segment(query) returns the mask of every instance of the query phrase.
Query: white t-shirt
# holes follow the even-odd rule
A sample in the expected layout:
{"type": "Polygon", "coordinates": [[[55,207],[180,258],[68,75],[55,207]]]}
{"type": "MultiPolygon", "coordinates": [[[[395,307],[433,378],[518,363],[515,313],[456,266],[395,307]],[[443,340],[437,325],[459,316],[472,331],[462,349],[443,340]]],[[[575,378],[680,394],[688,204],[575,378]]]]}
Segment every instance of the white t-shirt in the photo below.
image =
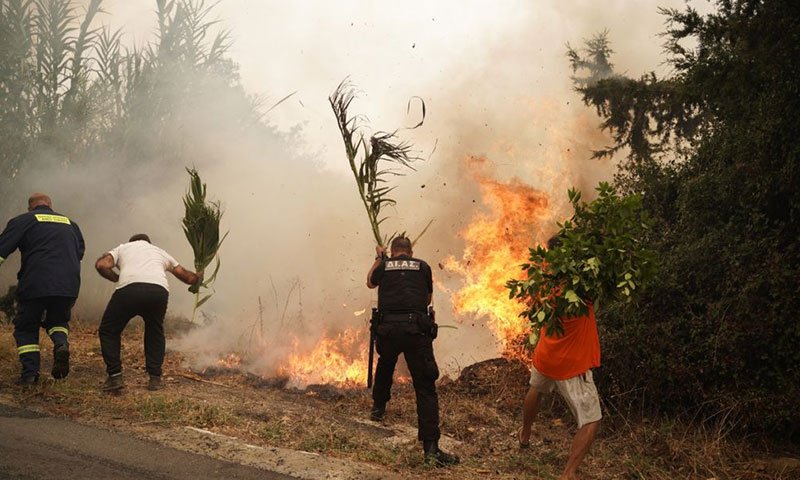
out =
{"type": "Polygon", "coordinates": [[[122,244],[108,252],[113,257],[115,264],[120,270],[117,290],[132,283],[149,283],[159,285],[169,290],[166,272],[171,268],[177,267],[179,263],[164,250],[143,240],[136,241],[122,244]]]}

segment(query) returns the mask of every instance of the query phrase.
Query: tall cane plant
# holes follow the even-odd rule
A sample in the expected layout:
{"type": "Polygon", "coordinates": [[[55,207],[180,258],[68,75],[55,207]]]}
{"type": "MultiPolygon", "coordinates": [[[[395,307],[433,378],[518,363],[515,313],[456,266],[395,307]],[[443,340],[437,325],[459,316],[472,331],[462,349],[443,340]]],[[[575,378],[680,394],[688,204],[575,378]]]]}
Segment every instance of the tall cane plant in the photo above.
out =
{"type": "MultiPolygon", "coordinates": [[[[420,158],[413,154],[413,146],[408,142],[399,140],[396,130],[391,132],[378,131],[367,139],[361,129],[364,119],[361,115],[350,116],[347,112],[356,96],[354,89],[348,78],[337,86],[329,98],[345,147],[345,151],[363,204],[367,213],[372,233],[377,244],[382,247],[387,246],[395,234],[387,236],[381,234],[381,225],[388,219],[383,213],[384,208],[396,206],[397,202],[389,194],[397,187],[389,185],[389,179],[394,176],[402,176],[405,168],[414,170],[412,163],[420,158]]],[[[422,103],[422,119],[414,128],[421,126],[424,121],[425,113],[425,103],[420,99],[422,103]]],[[[426,232],[432,220],[412,242],[413,244],[426,232]]]]}
{"type": "Polygon", "coordinates": [[[175,105],[203,94],[208,79],[214,79],[231,71],[225,56],[231,44],[229,31],[214,27],[218,23],[209,17],[217,2],[207,4],[206,0],[155,0],[158,38],[148,44],[128,49],[121,43],[122,31],[96,25],[103,12],[103,0],[0,0],[0,188],[13,184],[22,170],[53,167],[53,158],[65,166],[99,148],[110,149],[113,155],[131,152],[138,157],[136,135],[143,131],[159,134],[162,125],[169,123],[175,105]]]}
{"type": "Polygon", "coordinates": [[[185,215],[182,222],[185,235],[194,252],[194,265],[198,274],[205,271],[216,259],[215,267],[212,274],[201,282],[189,287],[189,291],[195,294],[195,302],[192,315],[193,322],[198,308],[208,301],[213,294],[213,285],[220,267],[219,249],[228,233],[220,237],[220,222],[222,215],[220,203],[206,200],[207,188],[194,168],[187,168],[190,178],[190,187],[188,192],[184,197],[185,215]],[[200,289],[212,289],[211,293],[202,294],[200,289]]]}

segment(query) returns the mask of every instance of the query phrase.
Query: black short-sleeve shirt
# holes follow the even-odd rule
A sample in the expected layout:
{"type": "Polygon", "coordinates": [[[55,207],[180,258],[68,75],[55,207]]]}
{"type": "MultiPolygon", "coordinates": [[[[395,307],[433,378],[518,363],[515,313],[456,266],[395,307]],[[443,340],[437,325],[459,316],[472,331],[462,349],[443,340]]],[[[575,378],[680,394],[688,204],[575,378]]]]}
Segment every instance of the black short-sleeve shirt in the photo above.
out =
{"type": "Polygon", "coordinates": [[[381,312],[425,312],[427,308],[429,295],[433,292],[432,273],[430,266],[424,261],[405,255],[401,255],[382,261],[374,271],[370,279],[371,284],[378,286],[378,307],[381,312]]]}
{"type": "Polygon", "coordinates": [[[22,299],[30,299],[49,296],[77,297],[80,289],[80,262],[83,258],[85,247],[84,240],[77,224],[67,217],[57,213],[45,206],[39,206],[33,210],[11,219],[0,236],[0,263],[16,250],[20,250],[22,257],[21,267],[18,276],[17,296],[22,299]]]}

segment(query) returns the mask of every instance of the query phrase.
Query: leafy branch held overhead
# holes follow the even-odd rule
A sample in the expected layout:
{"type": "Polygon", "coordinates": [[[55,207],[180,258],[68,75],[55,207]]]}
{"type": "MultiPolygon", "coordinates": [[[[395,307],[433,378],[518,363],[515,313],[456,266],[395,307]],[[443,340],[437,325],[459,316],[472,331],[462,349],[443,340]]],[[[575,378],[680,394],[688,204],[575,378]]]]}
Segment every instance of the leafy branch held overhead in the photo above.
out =
{"type": "MultiPolygon", "coordinates": [[[[403,176],[402,172],[395,167],[414,169],[411,164],[420,158],[412,154],[412,144],[399,140],[395,132],[378,131],[367,140],[361,130],[362,116],[348,116],[348,110],[356,95],[349,79],[345,79],[337,87],[329,98],[344,144],[350,167],[358,186],[359,194],[368,216],[375,241],[379,246],[386,246],[394,235],[388,236],[381,235],[380,226],[388,218],[382,215],[383,208],[395,206],[397,202],[388,195],[396,188],[388,184],[388,179],[393,176],[403,176]]],[[[421,126],[425,117],[425,105],[421,98],[422,105],[422,119],[414,128],[421,126]]],[[[413,241],[415,243],[433,222],[431,221],[413,241]]]]}

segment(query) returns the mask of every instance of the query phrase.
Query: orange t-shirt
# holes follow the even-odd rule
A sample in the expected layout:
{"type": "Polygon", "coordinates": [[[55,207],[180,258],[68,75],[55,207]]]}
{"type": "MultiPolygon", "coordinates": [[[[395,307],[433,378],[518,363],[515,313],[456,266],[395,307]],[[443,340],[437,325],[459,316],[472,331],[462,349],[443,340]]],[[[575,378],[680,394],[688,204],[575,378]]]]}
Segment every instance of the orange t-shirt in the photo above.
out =
{"type": "Polygon", "coordinates": [[[593,308],[590,304],[587,315],[565,319],[563,321],[565,331],[563,336],[547,336],[543,327],[533,355],[533,366],[542,374],[555,380],[565,380],[581,374],[592,368],[600,367],[600,348],[595,315],[593,308]]]}

